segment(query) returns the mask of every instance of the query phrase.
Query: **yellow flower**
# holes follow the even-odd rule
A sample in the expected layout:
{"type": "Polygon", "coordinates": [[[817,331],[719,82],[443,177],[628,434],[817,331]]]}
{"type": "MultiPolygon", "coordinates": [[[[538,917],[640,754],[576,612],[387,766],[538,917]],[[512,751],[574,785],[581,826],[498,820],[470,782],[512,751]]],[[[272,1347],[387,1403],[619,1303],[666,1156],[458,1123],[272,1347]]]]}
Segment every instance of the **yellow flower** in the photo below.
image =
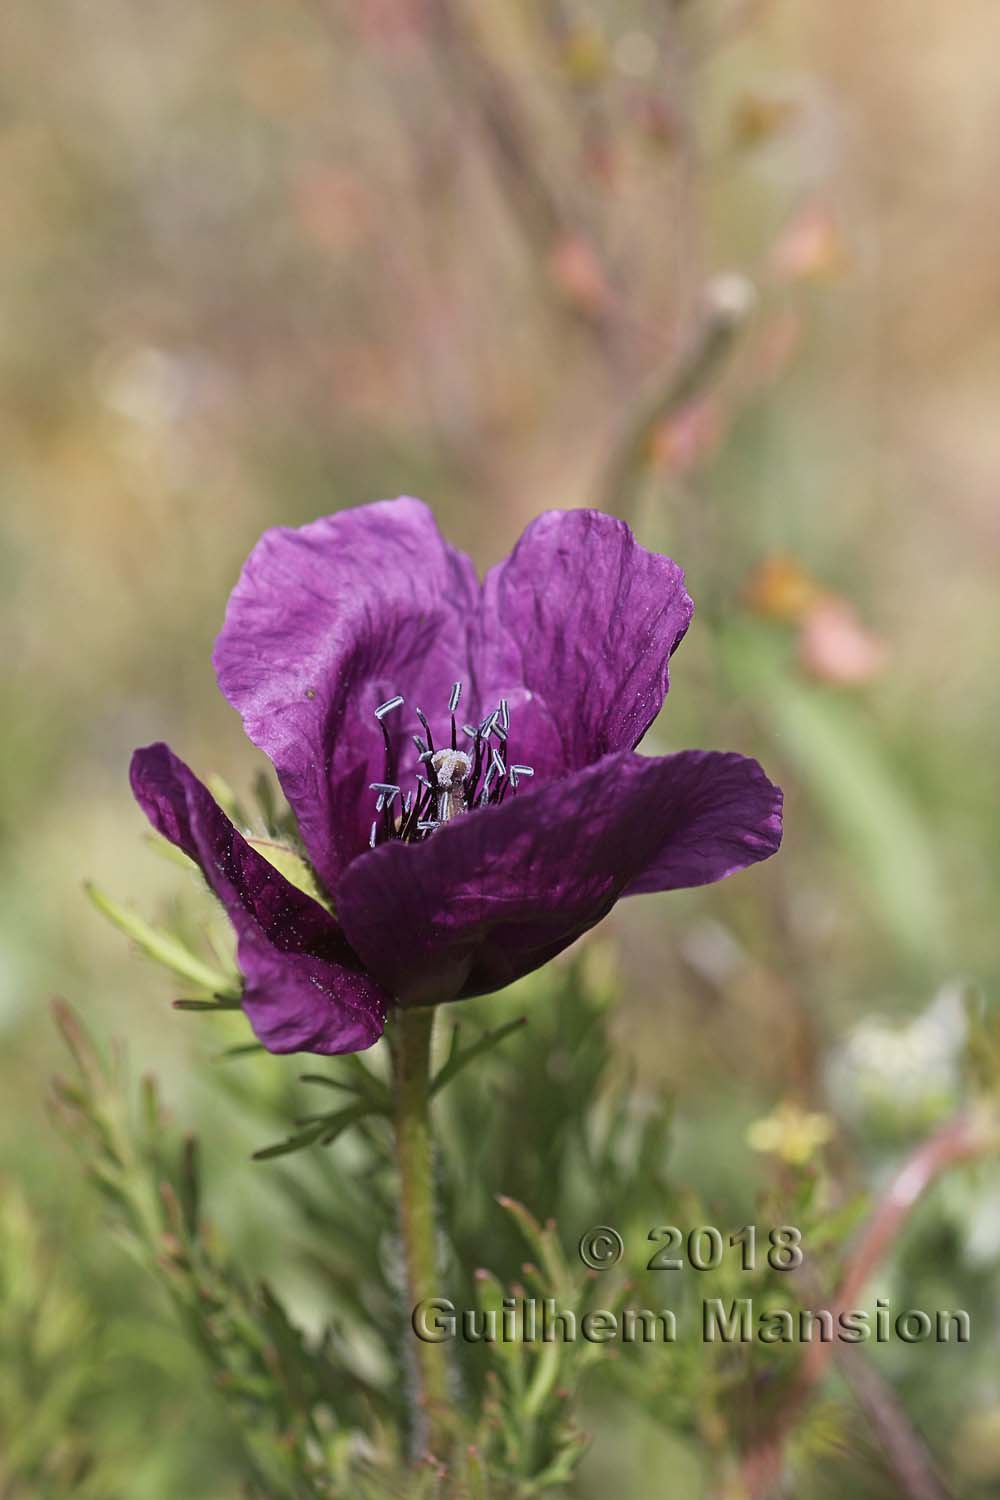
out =
{"type": "Polygon", "coordinates": [[[754,1121],[746,1132],[746,1141],[754,1150],[772,1154],[791,1165],[802,1166],[833,1138],[836,1129],[834,1120],[827,1114],[807,1111],[794,1102],[785,1100],[770,1115],[754,1121]]]}

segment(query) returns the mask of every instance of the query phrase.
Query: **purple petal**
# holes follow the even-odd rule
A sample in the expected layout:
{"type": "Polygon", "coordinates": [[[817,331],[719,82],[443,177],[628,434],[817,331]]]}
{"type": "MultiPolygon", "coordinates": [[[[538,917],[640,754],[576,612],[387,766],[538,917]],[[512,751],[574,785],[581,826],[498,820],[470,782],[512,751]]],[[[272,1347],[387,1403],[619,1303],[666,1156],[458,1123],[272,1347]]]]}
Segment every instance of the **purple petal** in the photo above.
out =
{"type": "Polygon", "coordinates": [[[528,526],[509,558],[489,572],[485,580],[477,665],[484,699],[510,697],[517,756],[549,774],[582,767],[610,752],[634,749],[658,713],[668,689],[668,660],[689,626],[693,605],[684,587],[683,572],[672,560],[642,549],[625,523],[593,510],[548,511],[528,526]]]}
{"type": "Polygon", "coordinates": [[[686,750],[661,758],[669,767],[669,803],[665,800],[654,814],[660,819],[673,819],[668,835],[641,871],[631,879],[623,895],[645,894],[712,883],[773,855],[781,844],[783,793],[770,781],[757,761],[735,753],[686,750]]]}
{"type": "Polygon", "coordinates": [[[623,893],[703,884],[767,857],[780,843],[780,794],[755,763],[736,755],[694,752],[652,759],[624,751],[554,782],[522,790],[498,807],[479,810],[444,825],[422,844],[388,843],[358,858],[343,875],[336,894],[337,910],[351,944],[386,988],[405,1004],[433,1003],[498,989],[543,964],[601,919],[623,893]]]}
{"type": "Polygon", "coordinates": [[[237,934],[239,963],[246,980],[243,1004],[258,1039],[272,1052],[306,1051],[324,1053],[352,1052],[368,1047],[381,1036],[388,998],[362,969],[334,919],[317,902],[291,884],[244,840],[190,769],[162,743],[135,751],[130,772],[134,795],[156,829],[198,863],[208,883],[224,905],[237,934]]]}
{"type": "Polygon", "coordinates": [[[295,530],[278,528],[265,533],[249,558],[229,602],[213,659],[223,692],[242,715],[247,734],[272,759],[314,865],[331,890],[342,868],[366,845],[373,806],[368,783],[385,779],[383,740],[373,712],[378,704],[401,692],[407,704],[386,717],[401,762],[396,774],[412,775],[416,758],[408,736],[419,727],[412,711],[421,706],[434,722],[445,719],[452,682],[469,678],[467,634],[476,609],[479,586],[470,560],[443,542],[430,510],[417,500],[405,497],[345,511],[295,530]]]}

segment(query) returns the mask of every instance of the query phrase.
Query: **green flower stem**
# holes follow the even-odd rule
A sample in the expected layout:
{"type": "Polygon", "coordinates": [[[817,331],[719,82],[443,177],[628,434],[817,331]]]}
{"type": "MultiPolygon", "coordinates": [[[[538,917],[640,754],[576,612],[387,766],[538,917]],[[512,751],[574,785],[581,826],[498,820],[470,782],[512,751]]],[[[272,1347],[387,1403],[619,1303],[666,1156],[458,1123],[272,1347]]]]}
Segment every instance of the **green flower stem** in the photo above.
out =
{"type": "MultiPolygon", "coordinates": [[[[430,1100],[431,1044],[434,1008],[399,1009],[395,1022],[393,1046],[396,1148],[400,1179],[400,1216],[406,1278],[407,1316],[421,1301],[441,1295],[437,1266],[430,1100]]],[[[426,1342],[413,1335],[416,1421],[416,1456],[444,1457],[449,1443],[449,1413],[451,1405],[446,1345],[426,1342]]]]}

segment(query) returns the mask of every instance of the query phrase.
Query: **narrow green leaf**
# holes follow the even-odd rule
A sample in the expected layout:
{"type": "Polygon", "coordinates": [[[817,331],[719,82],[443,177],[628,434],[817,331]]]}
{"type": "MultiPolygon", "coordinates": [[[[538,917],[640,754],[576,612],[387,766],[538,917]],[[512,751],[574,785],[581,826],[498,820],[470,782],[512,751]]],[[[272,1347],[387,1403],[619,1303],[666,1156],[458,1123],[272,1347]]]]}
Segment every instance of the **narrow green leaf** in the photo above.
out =
{"type": "Polygon", "coordinates": [[[254,1152],[252,1159],[260,1161],[273,1159],[305,1148],[318,1141],[324,1145],[329,1145],[348,1127],[374,1112],[368,1103],[363,1102],[320,1117],[305,1129],[283,1141],[254,1152]]]}
{"type": "Polygon", "coordinates": [[[275,1144],[255,1151],[252,1155],[252,1160],[261,1161],[274,1159],[302,1149],[320,1139],[326,1128],[326,1120],[324,1119],[308,1129],[275,1144]]]}
{"type": "Polygon", "coordinates": [[[346,1129],[375,1112],[366,1105],[359,1106],[344,1111],[332,1123],[328,1121],[329,1128],[321,1138],[321,1145],[326,1146],[331,1145],[346,1129]]]}
{"type": "Polygon", "coordinates": [[[241,1003],[238,998],[221,995],[212,1000],[204,1000],[192,998],[181,998],[173,1001],[173,1008],[184,1011],[211,1012],[218,1012],[235,1011],[241,1009],[241,1003]]]}
{"type": "Polygon", "coordinates": [[[147,1073],[140,1079],[140,1101],[144,1128],[150,1140],[154,1140],[161,1130],[163,1123],[162,1111],[157,1080],[153,1075],[147,1073]]]}
{"type": "Polygon", "coordinates": [[[300,1076],[300,1081],[354,1094],[358,1098],[366,1100],[374,1110],[384,1113],[390,1113],[392,1108],[392,1098],[386,1085],[352,1057],[346,1057],[340,1060],[345,1067],[350,1067],[354,1077],[346,1079],[324,1074],[306,1074],[300,1076]]]}
{"type": "Polygon", "coordinates": [[[526,1024],[527,1017],[520,1017],[483,1034],[473,1043],[461,1050],[457,1047],[454,1035],[448,1058],[432,1081],[430,1091],[432,1096],[445,1086],[473,1060],[496,1047],[511,1033],[526,1024]]]}
{"type": "Polygon", "coordinates": [[[135,943],[146,956],[209,992],[230,999],[238,999],[228,977],[210,966],[189,950],[181,940],[169,932],[154,927],[136,914],[121,906],[92,883],[87,882],[84,889],[92,903],[116,927],[135,943]]]}
{"type": "Polygon", "coordinates": [[[568,1268],[557,1240],[554,1222],[550,1220],[543,1228],[523,1203],[504,1194],[496,1194],[496,1201],[515,1220],[525,1239],[535,1253],[556,1294],[567,1296],[571,1294],[572,1286],[568,1268]]]}
{"type": "Polygon", "coordinates": [[[188,854],[161,835],[153,831],[143,834],[143,840],[155,853],[168,862],[189,872],[198,868],[188,854]]]}
{"type": "Polygon", "coordinates": [[[182,1146],[178,1180],[180,1203],[185,1229],[190,1239],[194,1240],[198,1234],[200,1219],[201,1184],[200,1163],[200,1150],[197,1138],[189,1133],[184,1139],[182,1146]]]}
{"type": "Polygon", "coordinates": [[[337,1090],[356,1093],[357,1089],[355,1083],[320,1074],[305,1074],[300,1076],[300,1082],[322,1086],[337,1090]]]}

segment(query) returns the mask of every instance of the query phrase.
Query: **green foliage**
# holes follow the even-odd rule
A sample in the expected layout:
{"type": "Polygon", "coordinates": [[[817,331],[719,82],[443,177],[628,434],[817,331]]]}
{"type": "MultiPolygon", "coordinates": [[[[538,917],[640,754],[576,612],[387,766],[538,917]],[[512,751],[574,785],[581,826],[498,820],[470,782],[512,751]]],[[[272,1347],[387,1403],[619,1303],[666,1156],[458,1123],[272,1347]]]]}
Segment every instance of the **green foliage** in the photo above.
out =
{"type": "Polygon", "coordinates": [[[11,1182],[0,1184],[0,1493],[12,1500],[44,1495],[78,1495],[84,1500],[101,1500],[111,1492],[106,1456],[96,1453],[88,1423],[95,1378],[95,1364],[80,1358],[81,1347],[101,1351],[102,1339],[92,1308],[82,1294],[53,1279],[52,1255],[44,1248],[39,1228],[25,1197],[11,1182]]]}
{"type": "MultiPolygon", "coordinates": [[[[600,950],[593,948],[544,977],[523,983],[507,1003],[530,1010],[462,1044],[478,1006],[446,1011],[435,1109],[439,1154],[441,1286],[459,1321],[468,1309],[481,1336],[448,1342],[455,1386],[454,1453],[447,1464],[408,1468],[415,1433],[408,1395],[412,1325],[401,1287],[390,1106],[381,1047],[295,1079],[277,1059],[229,1060],[216,1075],[235,1107],[272,1130],[293,1119],[302,1127],[279,1146],[257,1150],[255,1168],[285,1203],[281,1239],[321,1289],[326,1314],[310,1336],[301,1331],[277,1289],[242,1269],[207,1216],[197,1144],[169,1126],[152,1081],[143,1082],[138,1109],[129,1105],[120,1064],[105,1065],[70,1011],[58,1016],[78,1074],[57,1084],[57,1104],[120,1239],[166,1296],[179,1326],[200,1357],[238,1455],[233,1465],[247,1494],[308,1500],[424,1494],[431,1500],[521,1500],[548,1492],[571,1493],[588,1446],[585,1413],[596,1402],[624,1401],[715,1456],[721,1473],[795,1377],[797,1351],[703,1342],[695,1335],[703,1299],[752,1297],[762,1309],[796,1302],[797,1287],[761,1255],[750,1272],[729,1254],[713,1272],[649,1270],[652,1225],[713,1223],[719,1210],[671,1179],[670,1101],[645,1093],[611,1046],[600,950]],[[626,1307],[673,1312],[683,1333],[675,1344],[609,1348],[598,1341],[525,1338],[526,1300],[581,1321],[588,1312],[619,1316],[626,1307]],[[620,1269],[591,1272],[576,1253],[580,1231],[594,1223],[619,1226],[626,1250],[620,1269]],[[302,1115],[304,1091],[342,1094],[349,1102],[328,1114],[302,1115]],[[528,1115],[537,1149],[526,1151],[510,1124],[528,1115]],[[481,1337],[488,1314],[502,1332],[506,1308],[515,1337],[481,1337]],[[768,1399],[749,1407],[743,1396],[766,1376],[768,1399]]],[[[807,1170],[790,1205],[786,1194],[759,1202],[760,1222],[781,1212],[801,1227],[820,1279],[832,1285],[840,1249],[858,1214],[830,1215],[823,1177],[807,1170]]]]}
{"type": "Polygon", "coordinates": [[[226,1413],[241,1444],[249,1493],[262,1496],[279,1494],[303,1500],[338,1495],[348,1467],[350,1436],[367,1418],[369,1406],[378,1414],[378,1397],[361,1374],[337,1358],[336,1338],[332,1331],[313,1346],[292,1326],[278,1298],[265,1282],[249,1283],[233,1263],[202,1211],[198,1149],[192,1137],[176,1140],[166,1124],[153,1080],[144,1081],[138,1111],[132,1111],[124,1097],[120,1070],[105,1064],[71,1012],[60,1006],[57,1019],[76,1064],[77,1078],[56,1083],[56,1097],[61,1115],[86,1159],[89,1176],[103,1197],[121,1240],[165,1291],[186,1334],[203,1357],[219,1397],[219,1412],[226,1413]]]}
{"type": "Polygon", "coordinates": [[[191,985],[215,997],[215,1002],[197,1002],[197,1008],[223,1008],[238,1005],[240,991],[238,975],[212,967],[189,948],[178,934],[152,925],[111,898],[91,883],[86,883],[85,889],[94,906],[134,943],[144,955],[182,978],[191,985]]]}

